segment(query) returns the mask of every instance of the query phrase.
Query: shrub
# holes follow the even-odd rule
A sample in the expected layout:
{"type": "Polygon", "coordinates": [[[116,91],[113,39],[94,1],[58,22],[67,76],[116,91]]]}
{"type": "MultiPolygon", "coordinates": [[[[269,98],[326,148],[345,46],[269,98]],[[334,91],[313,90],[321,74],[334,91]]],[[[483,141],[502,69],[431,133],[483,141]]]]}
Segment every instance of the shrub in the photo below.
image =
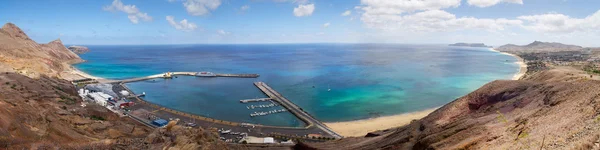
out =
{"type": "Polygon", "coordinates": [[[90,119],[95,120],[102,120],[102,121],[106,119],[102,118],[104,117],[92,115],[90,118],[90,119]]]}

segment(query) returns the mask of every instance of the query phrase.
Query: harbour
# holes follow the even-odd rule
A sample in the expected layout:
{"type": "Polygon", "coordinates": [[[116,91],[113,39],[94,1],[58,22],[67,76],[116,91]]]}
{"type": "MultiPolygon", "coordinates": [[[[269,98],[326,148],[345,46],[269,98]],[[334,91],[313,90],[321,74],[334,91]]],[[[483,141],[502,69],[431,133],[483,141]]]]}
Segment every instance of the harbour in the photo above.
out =
{"type": "MultiPolygon", "coordinates": [[[[99,87],[92,91],[99,93],[97,97],[101,97],[108,94],[103,93],[112,93],[110,97],[107,101],[120,98],[128,102],[127,107],[111,108],[115,110],[114,112],[130,118],[150,127],[157,128],[164,127],[169,121],[174,121],[183,126],[192,127],[200,127],[208,129],[226,129],[231,132],[222,133],[224,137],[237,136],[234,138],[224,140],[232,142],[238,141],[247,136],[263,137],[266,135],[275,135],[289,139],[298,139],[315,140],[308,135],[318,135],[320,140],[327,139],[338,139],[343,137],[334,132],[314,118],[313,118],[305,112],[271,88],[263,82],[254,82],[255,87],[262,91],[268,98],[260,98],[239,100],[240,104],[245,104],[263,102],[269,102],[269,104],[252,104],[245,107],[248,109],[269,109],[267,110],[259,110],[248,115],[251,117],[269,117],[269,115],[289,112],[304,122],[307,126],[299,127],[289,127],[273,126],[240,122],[236,122],[221,120],[180,111],[172,109],[146,101],[142,98],[148,93],[136,94],[124,84],[128,82],[143,81],[142,79],[163,78],[166,80],[177,80],[169,77],[166,73],[161,75],[155,75],[142,78],[128,79],[110,83],[92,84],[88,87],[99,87]],[[272,109],[279,106],[284,108],[272,109]]],[[[169,75],[191,75],[191,72],[174,72],[169,75]]],[[[80,89],[82,97],[87,94],[84,89],[80,89]]]]}

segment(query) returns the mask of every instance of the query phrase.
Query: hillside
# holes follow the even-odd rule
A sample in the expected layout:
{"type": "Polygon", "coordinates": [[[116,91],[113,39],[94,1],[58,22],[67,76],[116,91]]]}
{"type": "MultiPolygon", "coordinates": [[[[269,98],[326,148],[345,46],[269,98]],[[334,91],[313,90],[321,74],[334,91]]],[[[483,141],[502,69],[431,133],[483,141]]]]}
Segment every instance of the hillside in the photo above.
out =
{"type": "Polygon", "coordinates": [[[527,45],[520,46],[520,45],[509,44],[505,45],[495,48],[496,50],[506,52],[522,53],[523,52],[548,52],[567,51],[580,50],[584,47],[573,45],[568,45],[560,43],[550,42],[546,42],[534,41],[534,42],[527,45]]]}
{"type": "Polygon", "coordinates": [[[0,116],[0,149],[121,149],[161,149],[165,148],[186,149],[244,149],[234,147],[230,148],[223,142],[218,139],[218,135],[214,132],[201,129],[190,129],[179,126],[173,126],[170,130],[164,129],[152,129],[126,117],[121,117],[99,105],[89,105],[82,107],[82,100],[77,94],[72,84],[68,81],[42,75],[37,80],[15,73],[0,73],[0,116]]]}
{"type": "Polygon", "coordinates": [[[479,89],[440,108],[424,118],[412,122],[408,125],[401,127],[368,134],[367,137],[353,138],[347,138],[325,143],[308,143],[298,144],[297,147],[303,149],[310,149],[314,148],[323,149],[538,149],[542,147],[546,149],[599,149],[600,126],[600,81],[586,79],[590,76],[584,72],[567,68],[562,68],[537,73],[523,80],[495,81],[487,84],[479,89]]]}
{"type": "Polygon", "coordinates": [[[0,72],[15,72],[23,74],[30,77],[38,77],[42,74],[50,76],[60,76],[61,72],[70,70],[69,64],[80,62],[82,61],[79,56],[66,48],[60,39],[55,40],[46,44],[39,44],[31,39],[17,26],[11,23],[6,23],[0,30],[0,72]]]}

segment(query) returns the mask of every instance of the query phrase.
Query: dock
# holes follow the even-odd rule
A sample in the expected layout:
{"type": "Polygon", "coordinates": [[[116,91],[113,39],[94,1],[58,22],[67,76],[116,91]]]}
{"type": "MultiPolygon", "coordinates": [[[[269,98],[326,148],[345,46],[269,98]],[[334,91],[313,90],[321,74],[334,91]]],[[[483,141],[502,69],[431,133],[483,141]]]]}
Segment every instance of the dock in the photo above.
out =
{"type": "Polygon", "coordinates": [[[307,127],[316,127],[336,138],[341,138],[344,137],[336,133],[331,129],[321,122],[313,117],[298,106],[284,97],[279,93],[274,90],[265,83],[263,82],[254,82],[254,85],[259,88],[262,92],[271,98],[282,106],[288,111],[290,112],[308,125],[307,127]]]}
{"type": "Polygon", "coordinates": [[[120,80],[107,80],[103,82],[106,83],[125,83],[141,81],[159,78],[172,78],[173,76],[177,76],[181,75],[186,76],[207,77],[227,77],[248,78],[257,78],[261,75],[257,74],[212,74],[208,76],[198,76],[197,74],[201,72],[168,72],[170,73],[165,73],[152,75],[144,77],[135,78],[120,80]]]}
{"type": "Polygon", "coordinates": [[[269,101],[273,99],[271,98],[258,98],[256,99],[250,99],[240,100],[240,103],[245,103],[254,102],[269,101]]]}
{"type": "Polygon", "coordinates": [[[216,77],[230,77],[245,78],[255,78],[259,77],[259,74],[216,74],[216,77]]]}

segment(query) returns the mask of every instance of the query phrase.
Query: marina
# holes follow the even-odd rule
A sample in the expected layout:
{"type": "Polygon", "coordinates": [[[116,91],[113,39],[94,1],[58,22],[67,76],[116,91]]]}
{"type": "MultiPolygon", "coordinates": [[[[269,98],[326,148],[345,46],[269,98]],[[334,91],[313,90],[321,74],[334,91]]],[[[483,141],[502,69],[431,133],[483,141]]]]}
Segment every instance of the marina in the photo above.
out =
{"type": "Polygon", "coordinates": [[[302,112],[300,108],[292,104],[286,99],[262,82],[256,82],[255,86],[259,88],[269,98],[261,98],[240,100],[240,103],[261,102],[271,102],[268,104],[256,104],[247,106],[248,109],[265,108],[270,108],[280,106],[284,107],[265,111],[257,111],[250,114],[250,117],[256,117],[261,116],[268,117],[269,115],[287,112],[291,113],[307,124],[302,127],[294,127],[272,126],[240,122],[234,122],[222,120],[191,114],[171,109],[145,101],[142,97],[148,93],[136,94],[125,86],[123,82],[108,84],[104,83],[88,85],[79,91],[82,96],[87,96],[87,89],[94,91],[100,91],[108,94],[90,94],[93,96],[104,99],[109,102],[113,99],[120,99],[129,105],[116,105],[122,107],[114,108],[115,112],[129,117],[150,127],[157,128],[162,128],[169,122],[174,121],[186,127],[201,127],[207,129],[220,129],[220,133],[221,137],[230,142],[237,142],[249,136],[263,137],[266,135],[277,135],[286,139],[296,139],[315,140],[308,135],[320,135],[324,137],[329,137],[322,140],[342,138],[341,136],[332,132],[317,120],[311,117],[306,112],[302,112]]]}
{"type": "Polygon", "coordinates": [[[247,109],[264,108],[267,108],[279,106],[278,104],[272,102],[272,103],[265,105],[253,105],[247,106],[247,109]]]}
{"type": "Polygon", "coordinates": [[[240,100],[240,104],[241,103],[257,102],[268,101],[272,100],[272,98],[258,98],[256,99],[250,99],[240,100]]]}
{"type": "Polygon", "coordinates": [[[250,114],[251,117],[260,116],[265,116],[271,114],[284,112],[288,111],[285,109],[281,109],[277,110],[273,110],[266,112],[255,112],[250,114]]]}

